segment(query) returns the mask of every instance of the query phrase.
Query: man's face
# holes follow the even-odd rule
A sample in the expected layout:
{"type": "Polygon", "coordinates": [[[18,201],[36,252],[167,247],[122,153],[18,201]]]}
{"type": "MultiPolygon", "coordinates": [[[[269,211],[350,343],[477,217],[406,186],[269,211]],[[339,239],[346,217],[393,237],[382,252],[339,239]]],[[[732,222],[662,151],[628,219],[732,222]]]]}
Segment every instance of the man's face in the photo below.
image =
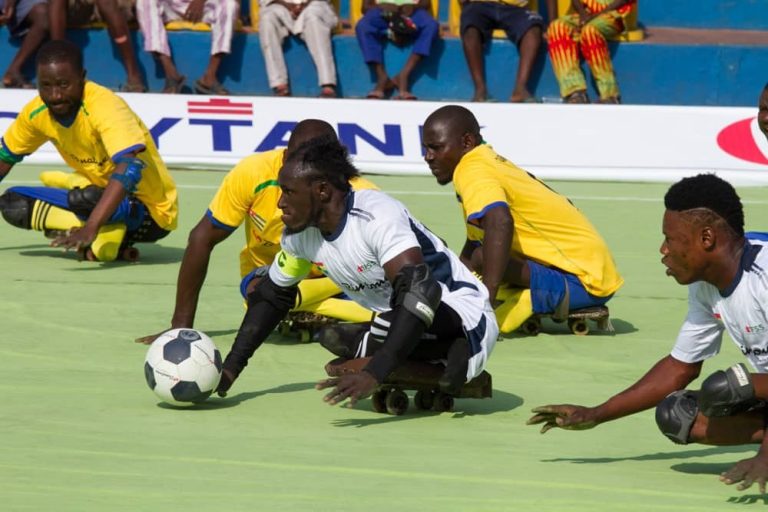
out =
{"type": "Polygon", "coordinates": [[[82,102],[83,93],[85,82],[85,71],[77,70],[68,62],[52,62],[37,66],[38,90],[39,94],[53,116],[58,120],[68,120],[74,117],[78,111],[82,102]]]}
{"type": "Polygon", "coordinates": [[[298,174],[295,164],[291,163],[283,166],[278,174],[278,180],[282,193],[277,206],[283,211],[281,219],[285,226],[288,233],[299,233],[314,223],[317,217],[319,201],[315,197],[313,182],[305,177],[298,174]]]}
{"type": "Polygon", "coordinates": [[[761,131],[766,137],[768,140],[768,88],[765,88],[762,93],[759,100],[759,110],[757,118],[759,127],[761,131]]]}
{"type": "Polygon", "coordinates": [[[452,181],[455,169],[461,159],[469,148],[464,145],[465,134],[456,134],[456,130],[452,130],[446,122],[427,122],[423,130],[423,138],[422,143],[425,150],[424,158],[434,176],[439,184],[444,185],[452,181]]]}
{"type": "Polygon", "coordinates": [[[667,275],[672,276],[679,284],[686,285],[700,280],[705,264],[703,259],[705,252],[701,242],[701,236],[696,227],[679,212],[667,210],[664,215],[663,222],[663,228],[664,240],[660,248],[662,256],[661,263],[667,267],[667,275]]]}

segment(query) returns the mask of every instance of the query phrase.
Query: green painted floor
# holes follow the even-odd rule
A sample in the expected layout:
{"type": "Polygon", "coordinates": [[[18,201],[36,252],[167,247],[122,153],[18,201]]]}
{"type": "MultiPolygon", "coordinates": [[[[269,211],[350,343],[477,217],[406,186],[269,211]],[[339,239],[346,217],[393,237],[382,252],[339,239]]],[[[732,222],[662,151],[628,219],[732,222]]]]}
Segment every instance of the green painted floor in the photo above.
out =
{"type": "MultiPolygon", "coordinates": [[[[458,400],[456,413],[409,413],[400,417],[375,414],[366,399],[354,409],[327,406],[313,387],[330,357],[321,347],[274,335],[261,347],[227,399],[212,398],[198,409],[174,409],[160,403],[145,384],[142,368],[146,347],[132,343],[134,338],[169,327],[178,268],[189,230],[203,214],[223,173],[174,170],[181,197],[179,229],[155,246],[145,244],[139,264],[78,262],[74,256],[50,247],[40,233],[22,231],[0,221],[0,510],[7,511],[513,511],[721,511],[768,504],[754,489],[741,493],[718,482],[717,475],[738,460],[752,456],[756,447],[675,446],[657,432],[652,410],[584,432],[553,431],[544,436],[524,424],[533,406],[561,402],[595,404],[631,384],[670,349],[686,311],[686,290],[665,275],[658,253],[664,184],[550,182],[587,214],[609,243],[626,283],[610,304],[616,335],[572,336],[561,325],[537,337],[512,336],[499,342],[487,366],[494,379],[494,397],[489,400],[458,400]]],[[[216,249],[201,299],[196,327],[208,333],[226,354],[242,317],[237,258],[244,237],[239,231],[216,249]]],[[[374,177],[375,182],[409,206],[413,213],[457,250],[463,242],[461,214],[449,188],[439,188],[430,177],[374,177]]],[[[742,188],[748,230],[767,229],[768,196],[762,188],[742,188]]],[[[744,359],[728,340],[721,355],[705,364],[704,375],[744,359]]],[[[37,167],[17,167],[2,186],[35,183],[37,167]]]]}

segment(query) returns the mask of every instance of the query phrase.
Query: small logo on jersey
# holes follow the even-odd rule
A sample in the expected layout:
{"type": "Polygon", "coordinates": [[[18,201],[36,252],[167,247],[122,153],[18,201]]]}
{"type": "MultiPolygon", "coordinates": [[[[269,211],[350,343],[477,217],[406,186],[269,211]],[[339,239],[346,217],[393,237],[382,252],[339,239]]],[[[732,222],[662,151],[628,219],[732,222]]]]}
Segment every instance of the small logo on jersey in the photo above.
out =
{"type": "Polygon", "coordinates": [[[358,273],[362,273],[368,270],[375,265],[374,264],[373,262],[367,262],[357,266],[357,271],[358,273]]]}
{"type": "Polygon", "coordinates": [[[287,257],[285,253],[281,251],[278,256],[277,262],[279,267],[283,268],[285,266],[287,257]]]}
{"type": "Polygon", "coordinates": [[[252,210],[249,210],[249,216],[252,221],[259,230],[263,231],[266,225],[266,220],[262,217],[252,210]]]}
{"type": "Polygon", "coordinates": [[[763,332],[765,331],[765,327],[761,324],[756,324],[758,325],[751,325],[753,326],[747,325],[745,327],[745,332],[754,334],[763,332]]]}
{"type": "Polygon", "coordinates": [[[370,283],[351,284],[349,283],[340,283],[341,287],[345,288],[353,292],[359,292],[363,290],[374,290],[379,289],[385,286],[389,282],[385,280],[380,280],[370,283]]]}
{"type": "Polygon", "coordinates": [[[756,356],[768,355],[768,347],[761,348],[759,347],[754,348],[742,347],[742,352],[744,355],[748,355],[752,354],[756,356]]]}
{"type": "Polygon", "coordinates": [[[721,315],[718,313],[713,313],[712,317],[719,321],[723,320],[722,319],[721,315]]]}
{"type": "Polygon", "coordinates": [[[324,267],[324,263],[322,262],[318,262],[312,261],[312,264],[318,268],[318,270],[324,274],[326,274],[326,270],[324,267]]]}

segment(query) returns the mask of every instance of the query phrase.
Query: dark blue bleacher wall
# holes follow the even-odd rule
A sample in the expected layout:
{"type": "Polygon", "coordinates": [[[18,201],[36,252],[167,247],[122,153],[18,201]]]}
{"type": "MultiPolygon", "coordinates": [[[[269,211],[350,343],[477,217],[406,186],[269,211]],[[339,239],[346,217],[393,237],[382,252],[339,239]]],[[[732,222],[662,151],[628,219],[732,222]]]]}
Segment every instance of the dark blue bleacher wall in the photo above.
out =
{"type": "MultiPolygon", "coordinates": [[[[768,46],[744,45],[663,44],[650,41],[634,43],[611,43],[611,51],[624,102],[634,104],[753,106],[762,87],[768,80],[768,46]]],[[[421,99],[459,101],[470,100],[473,91],[459,39],[447,36],[438,41],[432,56],[425,61],[411,90],[421,99]]],[[[222,82],[235,94],[270,95],[257,33],[237,33],[233,42],[233,52],[225,61],[221,74],[222,82]]],[[[68,36],[84,48],[89,78],[113,88],[119,87],[126,77],[105,30],[71,30],[68,36]]],[[[333,42],[339,77],[339,91],[345,97],[363,97],[372,88],[373,78],[363,62],[356,40],[353,35],[338,35],[333,42]]],[[[494,40],[487,51],[486,66],[490,94],[495,101],[505,101],[510,93],[518,63],[517,49],[506,40],[494,40]]],[[[171,32],[170,41],[178,67],[191,84],[204,72],[210,47],[210,34],[205,32],[171,32]]],[[[318,93],[315,68],[303,43],[293,38],[285,46],[292,88],[295,95],[312,96],[318,93]]],[[[559,98],[559,91],[546,55],[543,51],[537,62],[532,85],[533,91],[540,98],[559,98]]],[[[141,33],[133,32],[132,38],[151,90],[159,92],[163,84],[160,68],[146,52],[141,50],[141,33]]],[[[16,42],[10,43],[6,27],[0,27],[0,70],[7,66],[16,51],[16,42]]],[[[387,69],[394,74],[403,63],[410,50],[389,45],[385,55],[387,69]]],[[[652,15],[651,2],[641,2],[641,20],[647,9],[652,15]]],[[[674,4],[690,2],[655,2],[673,8],[674,4]]],[[[742,0],[745,4],[758,1],[742,0]]],[[[760,0],[761,4],[768,4],[768,0],[760,0]]]]}
{"type": "Polygon", "coordinates": [[[711,29],[759,30],[768,30],[768,0],[687,0],[681,1],[639,0],[638,9],[640,21],[647,26],[675,27],[682,28],[711,29]]]}

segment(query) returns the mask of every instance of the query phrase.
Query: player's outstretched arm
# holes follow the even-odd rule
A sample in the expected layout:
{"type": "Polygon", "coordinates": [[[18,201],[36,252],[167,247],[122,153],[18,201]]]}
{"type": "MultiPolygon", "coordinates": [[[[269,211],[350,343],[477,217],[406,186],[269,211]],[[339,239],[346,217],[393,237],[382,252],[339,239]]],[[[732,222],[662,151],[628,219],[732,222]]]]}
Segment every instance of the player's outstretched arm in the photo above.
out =
{"type": "Polygon", "coordinates": [[[702,363],[685,363],[667,355],[658,362],[638,381],[629,388],[614,396],[599,406],[589,407],[567,404],[539,406],[531,410],[536,414],[527,421],[528,425],[542,425],[541,433],[545,433],[555,427],[570,430],[583,430],[591,428],[599,424],[639,412],[654,407],[671,392],[683,389],[700,374],[702,363]]]}
{"type": "MultiPolygon", "coordinates": [[[[229,236],[231,232],[215,226],[208,217],[204,216],[190,232],[187,245],[178,274],[175,307],[170,328],[193,327],[200,292],[206,277],[211,254],[215,246],[229,236]]],[[[134,342],[150,345],[161,333],[136,338],[134,342]]]]}

